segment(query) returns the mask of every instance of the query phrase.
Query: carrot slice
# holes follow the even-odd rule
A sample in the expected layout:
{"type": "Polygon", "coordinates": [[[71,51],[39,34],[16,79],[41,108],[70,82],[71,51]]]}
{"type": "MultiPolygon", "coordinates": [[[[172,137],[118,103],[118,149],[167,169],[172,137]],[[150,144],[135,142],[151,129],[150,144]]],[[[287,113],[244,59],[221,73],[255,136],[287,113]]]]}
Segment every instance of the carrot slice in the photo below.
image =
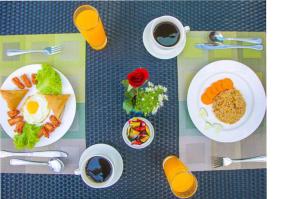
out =
{"type": "Polygon", "coordinates": [[[221,80],[219,80],[215,82],[212,84],[212,88],[213,86],[218,92],[218,94],[223,91],[221,80]]]}
{"type": "Polygon", "coordinates": [[[231,79],[227,78],[226,78],[222,80],[221,81],[223,90],[226,90],[233,89],[233,83],[231,79]]]}
{"type": "Polygon", "coordinates": [[[207,96],[212,99],[216,96],[218,95],[218,93],[216,89],[210,86],[210,87],[207,88],[206,93],[207,96]]]}
{"type": "Polygon", "coordinates": [[[211,84],[202,95],[201,97],[201,101],[205,104],[208,105],[213,103],[213,99],[220,93],[226,90],[233,89],[233,83],[231,79],[229,78],[225,78],[221,80],[219,80],[211,84]]]}
{"type": "Polygon", "coordinates": [[[202,103],[206,104],[207,105],[211,104],[213,102],[212,98],[208,97],[205,92],[203,95],[202,93],[201,99],[202,103]]]}

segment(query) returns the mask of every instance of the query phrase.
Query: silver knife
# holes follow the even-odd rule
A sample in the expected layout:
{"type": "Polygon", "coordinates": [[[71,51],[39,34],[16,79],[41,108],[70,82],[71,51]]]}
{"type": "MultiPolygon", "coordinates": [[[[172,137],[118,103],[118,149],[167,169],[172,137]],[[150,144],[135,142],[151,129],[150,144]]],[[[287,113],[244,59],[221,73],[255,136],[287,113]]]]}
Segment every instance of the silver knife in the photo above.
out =
{"type": "Polygon", "coordinates": [[[230,49],[237,48],[250,49],[259,50],[263,50],[263,45],[254,45],[250,46],[236,45],[217,44],[211,43],[213,44],[207,43],[203,44],[196,44],[195,47],[198,48],[206,50],[210,50],[225,49],[230,49]]]}
{"type": "Polygon", "coordinates": [[[0,153],[0,158],[11,157],[15,156],[20,157],[20,156],[25,157],[45,157],[49,158],[60,157],[66,157],[69,155],[65,152],[61,151],[45,151],[27,152],[13,152],[5,151],[1,150],[0,153]]]}

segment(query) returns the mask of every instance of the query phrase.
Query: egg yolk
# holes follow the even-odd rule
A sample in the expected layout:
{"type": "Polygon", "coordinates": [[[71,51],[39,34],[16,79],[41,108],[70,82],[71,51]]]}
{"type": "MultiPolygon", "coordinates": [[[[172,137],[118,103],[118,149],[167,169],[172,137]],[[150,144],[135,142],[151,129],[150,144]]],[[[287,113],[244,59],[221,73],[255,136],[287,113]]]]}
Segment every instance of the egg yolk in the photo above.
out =
{"type": "Polygon", "coordinates": [[[39,104],[35,101],[29,101],[27,104],[27,109],[30,114],[35,114],[37,111],[39,107],[39,104]]]}

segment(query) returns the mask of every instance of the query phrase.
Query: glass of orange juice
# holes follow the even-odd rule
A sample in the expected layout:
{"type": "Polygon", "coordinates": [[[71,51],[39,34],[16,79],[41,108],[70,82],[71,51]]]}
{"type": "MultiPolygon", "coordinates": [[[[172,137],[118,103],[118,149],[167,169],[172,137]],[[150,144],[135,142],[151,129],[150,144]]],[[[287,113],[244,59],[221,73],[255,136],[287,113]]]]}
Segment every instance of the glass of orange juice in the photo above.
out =
{"type": "Polygon", "coordinates": [[[73,17],[74,24],[84,37],[92,48],[96,50],[100,50],[104,48],[106,46],[107,42],[107,38],[102,21],[101,20],[98,12],[97,9],[89,5],[82,5],[75,10],[73,17]]]}
{"type": "Polygon", "coordinates": [[[169,184],[171,189],[171,190],[176,197],[181,198],[188,198],[192,196],[196,193],[198,187],[198,183],[196,178],[180,160],[175,156],[171,155],[171,156],[166,157],[163,162],[163,168],[169,184]]]}

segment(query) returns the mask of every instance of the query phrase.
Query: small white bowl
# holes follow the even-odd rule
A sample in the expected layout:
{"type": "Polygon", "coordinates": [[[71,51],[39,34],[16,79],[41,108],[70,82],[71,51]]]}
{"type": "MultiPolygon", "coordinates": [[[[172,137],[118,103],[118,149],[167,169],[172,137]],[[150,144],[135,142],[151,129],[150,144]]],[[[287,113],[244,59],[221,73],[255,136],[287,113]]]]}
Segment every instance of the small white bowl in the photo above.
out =
{"type": "Polygon", "coordinates": [[[123,138],[126,144],[132,148],[137,149],[141,149],[146,147],[150,145],[154,138],[154,129],[151,123],[147,119],[140,117],[133,117],[136,118],[137,118],[145,122],[146,124],[149,128],[150,132],[150,136],[148,140],[144,143],[140,145],[132,145],[127,136],[127,130],[129,127],[129,122],[132,118],[126,122],[123,128],[122,133],[123,138]]]}

